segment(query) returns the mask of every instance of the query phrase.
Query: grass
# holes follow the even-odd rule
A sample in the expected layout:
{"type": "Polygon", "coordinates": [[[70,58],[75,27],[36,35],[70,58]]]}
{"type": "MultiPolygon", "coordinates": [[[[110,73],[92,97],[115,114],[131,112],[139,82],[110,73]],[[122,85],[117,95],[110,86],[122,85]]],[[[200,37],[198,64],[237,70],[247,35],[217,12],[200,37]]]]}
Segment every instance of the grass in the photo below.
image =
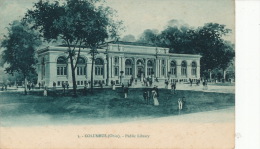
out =
{"type": "Polygon", "coordinates": [[[81,118],[122,118],[145,117],[159,117],[163,116],[174,115],[178,113],[177,99],[182,96],[186,96],[186,109],[182,112],[186,113],[190,113],[220,109],[226,108],[235,104],[235,94],[189,91],[178,91],[177,94],[170,94],[170,90],[163,89],[159,89],[159,93],[160,95],[158,99],[160,104],[158,107],[153,106],[151,101],[150,105],[143,104],[142,89],[129,89],[129,97],[126,99],[123,98],[123,94],[121,88],[117,88],[114,92],[110,89],[95,89],[95,93],[92,95],[83,95],[80,92],[78,98],[74,98],[69,96],[63,96],[62,91],[50,92],[48,93],[53,96],[43,97],[42,95],[42,91],[31,91],[29,96],[18,92],[4,92],[0,93],[0,115],[5,117],[38,114],[45,114],[56,117],[56,116],[67,115],[74,117],[81,118]]]}

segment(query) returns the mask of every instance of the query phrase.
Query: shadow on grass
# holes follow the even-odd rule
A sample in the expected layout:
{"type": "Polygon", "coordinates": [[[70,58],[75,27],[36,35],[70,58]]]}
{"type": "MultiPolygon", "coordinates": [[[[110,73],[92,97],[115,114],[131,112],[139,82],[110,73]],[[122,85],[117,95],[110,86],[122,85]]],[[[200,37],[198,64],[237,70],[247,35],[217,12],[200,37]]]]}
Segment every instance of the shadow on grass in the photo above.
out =
{"type": "Polygon", "coordinates": [[[126,99],[123,98],[123,94],[121,88],[117,88],[116,92],[110,89],[95,89],[93,94],[84,95],[83,91],[79,90],[77,98],[73,98],[71,91],[66,91],[65,95],[62,90],[49,91],[49,97],[42,97],[42,91],[31,91],[29,96],[18,92],[2,92],[0,95],[0,114],[5,117],[6,116],[38,115],[44,114],[54,118],[69,116],[73,118],[82,118],[86,119],[91,118],[125,118],[148,117],[158,117],[174,115],[178,115],[178,109],[177,100],[181,97],[186,97],[186,105],[185,110],[181,113],[191,113],[204,111],[208,111],[226,108],[234,105],[235,101],[235,95],[227,93],[200,92],[198,91],[177,91],[177,94],[171,94],[169,90],[163,89],[159,89],[160,95],[158,99],[160,104],[158,107],[153,106],[153,102],[151,99],[149,105],[146,105],[142,96],[143,89],[129,89],[129,97],[126,99]]]}

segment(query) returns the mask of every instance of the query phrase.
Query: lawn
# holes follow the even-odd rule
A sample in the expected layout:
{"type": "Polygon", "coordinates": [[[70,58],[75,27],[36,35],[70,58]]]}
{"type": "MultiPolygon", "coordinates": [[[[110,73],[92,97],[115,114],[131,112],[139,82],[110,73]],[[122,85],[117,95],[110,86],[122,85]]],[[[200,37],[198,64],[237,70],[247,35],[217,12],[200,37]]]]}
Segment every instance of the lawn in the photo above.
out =
{"type": "Polygon", "coordinates": [[[142,93],[143,89],[129,89],[129,97],[126,99],[123,98],[123,94],[121,88],[117,88],[115,92],[110,89],[95,89],[93,95],[88,94],[83,96],[80,92],[78,97],[74,98],[67,95],[63,95],[61,90],[55,92],[55,96],[53,92],[49,92],[51,96],[45,97],[42,96],[42,91],[31,91],[29,95],[24,95],[20,92],[0,92],[0,113],[1,117],[12,119],[12,117],[18,117],[32,115],[47,115],[53,119],[58,118],[66,117],[68,121],[75,119],[75,118],[80,119],[82,118],[91,120],[92,119],[111,119],[116,118],[121,119],[127,118],[131,120],[131,118],[158,117],[176,115],[179,113],[177,103],[177,99],[185,95],[187,108],[182,112],[183,114],[227,108],[227,107],[234,106],[235,102],[235,95],[227,93],[200,92],[198,91],[178,91],[177,94],[171,94],[169,89],[159,89],[159,93],[160,95],[158,99],[160,104],[158,107],[153,106],[152,103],[148,105],[144,104],[142,93]]]}

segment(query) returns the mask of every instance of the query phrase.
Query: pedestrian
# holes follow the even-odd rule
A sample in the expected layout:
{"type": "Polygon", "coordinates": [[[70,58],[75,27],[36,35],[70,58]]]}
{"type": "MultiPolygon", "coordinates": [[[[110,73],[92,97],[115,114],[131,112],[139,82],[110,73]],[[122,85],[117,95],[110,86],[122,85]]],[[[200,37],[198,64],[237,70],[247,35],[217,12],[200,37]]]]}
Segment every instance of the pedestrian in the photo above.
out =
{"type": "Polygon", "coordinates": [[[135,85],[137,85],[137,79],[135,79],[135,85]]]}
{"type": "Polygon", "coordinates": [[[56,82],[53,81],[53,89],[56,90],[56,82]]]}
{"type": "Polygon", "coordinates": [[[124,84],[122,82],[122,88],[124,88],[124,84]]]}
{"type": "Polygon", "coordinates": [[[159,106],[158,97],[158,95],[156,90],[155,87],[152,91],[152,97],[154,102],[154,106],[159,106]]]}
{"type": "Polygon", "coordinates": [[[47,87],[45,85],[44,90],[44,91],[43,95],[46,96],[47,96],[47,87]]]}
{"type": "Polygon", "coordinates": [[[68,91],[69,89],[69,85],[68,81],[66,85],[67,89],[68,91]]]}
{"type": "Polygon", "coordinates": [[[63,92],[65,95],[65,90],[66,86],[64,81],[62,84],[63,92]]]}
{"type": "Polygon", "coordinates": [[[40,82],[38,84],[40,90],[41,86],[41,83],[40,82]]]}
{"type": "Polygon", "coordinates": [[[149,104],[148,97],[148,90],[146,88],[143,93],[143,97],[146,104],[148,105],[149,104]]]}
{"type": "Polygon", "coordinates": [[[206,88],[205,84],[206,86],[205,79],[202,84],[203,84],[203,90],[207,89],[206,88]]]}
{"type": "Polygon", "coordinates": [[[116,82],[112,81],[112,90],[115,90],[115,83],[116,82]]]}
{"type": "Polygon", "coordinates": [[[183,103],[182,98],[179,98],[178,101],[178,107],[179,111],[183,109],[183,103]]]}
{"type": "Polygon", "coordinates": [[[126,87],[128,86],[124,87],[124,98],[127,98],[128,96],[128,87],[126,87]]]}

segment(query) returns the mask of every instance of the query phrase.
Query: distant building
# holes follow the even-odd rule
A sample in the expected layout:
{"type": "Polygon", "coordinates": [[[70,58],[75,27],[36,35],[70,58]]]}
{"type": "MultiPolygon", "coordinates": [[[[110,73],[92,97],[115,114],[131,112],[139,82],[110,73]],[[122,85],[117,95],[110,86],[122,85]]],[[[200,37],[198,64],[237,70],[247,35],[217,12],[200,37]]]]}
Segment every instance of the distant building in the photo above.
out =
{"type": "MultiPolygon", "coordinates": [[[[111,80],[115,81],[116,85],[122,82],[127,82],[132,78],[142,82],[146,78],[157,78],[161,83],[165,80],[174,81],[172,80],[187,82],[189,78],[196,80],[200,78],[200,55],[182,54],[175,54],[169,53],[169,48],[155,47],[145,44],[130,42],[110,42],[101,46],[98,50],[99,54],[96,55],[94,70],[94,80],[95,84],[100,81],[104,83],[110,84],[111,80]]],[[[72,87],[72,80],[70,63],[67,59],[67,54],[65,53],[68,47],[60,46],[55,47],[47,47],[47,48],[38,50],[38,82],[51,87],[53,82],[57,82],[57,86],[61,86],[63,82],[68,82],[72,87]]],[[[77,85],[82,86],[91,79],[91,56],[89,53],[90,49],[85,48],[81,50],[80,57],[78,61],[77,69],[75,70],[77,85]]]]}

